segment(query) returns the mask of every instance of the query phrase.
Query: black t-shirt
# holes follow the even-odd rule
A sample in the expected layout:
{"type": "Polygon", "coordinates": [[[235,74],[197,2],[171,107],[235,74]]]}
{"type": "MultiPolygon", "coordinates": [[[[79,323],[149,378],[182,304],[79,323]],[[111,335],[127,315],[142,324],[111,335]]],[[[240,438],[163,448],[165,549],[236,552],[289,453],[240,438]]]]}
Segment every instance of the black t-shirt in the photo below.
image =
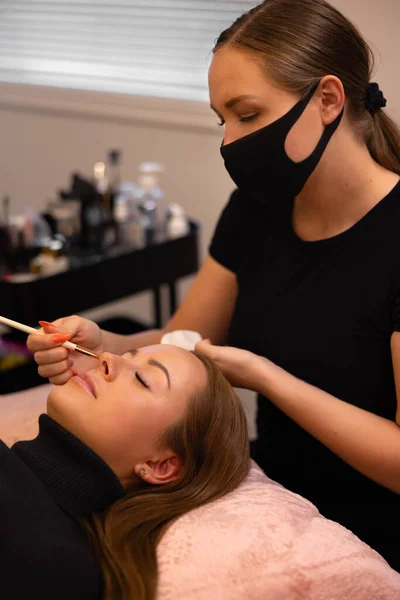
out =
{"type": "MultiPolygon", "coordinates": [[[[228,344],[255,352],[268,358],[297,377],[349,403],[394,421],[397,405],[390,342],[393,331],[400,331],[400,184],[349,230],[329,239],[312,242],[301,241],[292,228],[292,205],[259,206],[235,190],[220,219],[210,247],[211,257],[237,274],[239,293],[229,333],[228,344]]],[[[400,571],[400,497],[357,472],[295,423],[266,398],[260,397],[258,401],[256,459],[269,476],[315,503],[324,515],[343,524],[383,554],[400,571]]]]}

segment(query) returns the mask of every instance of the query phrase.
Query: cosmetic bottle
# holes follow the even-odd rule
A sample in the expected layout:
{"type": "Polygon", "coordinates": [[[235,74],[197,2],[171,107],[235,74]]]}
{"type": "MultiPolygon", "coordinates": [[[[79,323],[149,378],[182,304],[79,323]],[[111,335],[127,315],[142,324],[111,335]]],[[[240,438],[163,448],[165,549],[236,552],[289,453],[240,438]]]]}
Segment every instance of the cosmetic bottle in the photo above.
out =
{"type": "Polygon", "coordinates": [[[146,233],[145,237],[148,243],[152,242],[160,231],[164,220],[162,202],[164,199],[164,192],[159,185],[159,176],[164,171],[164,167],[158,163],[154,162],[144,162],[139,165],[138,189],[137,194],[137,202],[139,213],[139,219],[146,233]]]}
{"type": "Polygon", "coordinates": [[[116,225],[116,243],[120,246],[134,246],[136,241],[137,218],[133,209],[132,203],[130,202],[130,198],[126,195],[121,193],[116,197],[114,209],[114,217],[116,225]]]}
{"type": "Polygon", "coordinates": [[[108,152],[108,160],[106,174],[107,179],[108,183],[109,203],[110,212],[114,215],[115,201],[119,193],[121,182],[121,171],[120,167],[121,161],[121,150],[113,149],[108,152]]]}
{"type": "Polygon", "coordinates": [[[100,205],[97,210],[100,210],[101,216],[102,243],[105,250],[116,243],[116,226],[112,208],[114,192],[110,186],[110,181],[105,162],[100,161],[95,164],[93,170],[93,182],[100,199],[100,205]]]}
{"type": "Polygon", "coordinates": [[[170,239],[172,239],[184,236],[188,234],[190,229],[190,225],[182,207],[177,204],[172,204],[167,208],[166,227],[166,236],[170,239]]]}

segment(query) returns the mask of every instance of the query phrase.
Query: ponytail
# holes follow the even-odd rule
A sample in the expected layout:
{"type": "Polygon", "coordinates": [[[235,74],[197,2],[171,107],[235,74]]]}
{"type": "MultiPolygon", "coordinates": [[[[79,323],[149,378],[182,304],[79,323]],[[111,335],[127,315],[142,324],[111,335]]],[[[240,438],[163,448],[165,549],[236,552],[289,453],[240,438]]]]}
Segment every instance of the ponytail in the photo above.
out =
{"type": "Polygon", "coordinates": [[[367,140],[367,146],[371,155],[377,163],[383,167],[400,175],[400,129],[392,119],[381,109],[369,117],[372,122],[370,126],[370,134],[367,140]]]}

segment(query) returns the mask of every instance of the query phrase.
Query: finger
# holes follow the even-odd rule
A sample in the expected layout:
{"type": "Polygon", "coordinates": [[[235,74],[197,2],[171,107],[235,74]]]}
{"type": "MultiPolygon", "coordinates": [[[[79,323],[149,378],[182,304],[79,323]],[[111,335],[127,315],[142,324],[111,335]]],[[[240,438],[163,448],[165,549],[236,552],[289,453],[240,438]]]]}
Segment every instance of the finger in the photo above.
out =
{"type": "Polygon", "coordinates": [[[39,323],[43,329],[46,333],[54,333],[58,331],[58,329],[55,324],[45,321],[40,320],[39,323]]]}
{"type": "Polygon", "coordinates": [[[58,363],[52,364],[43,365],[39,365],[38,370],[39,375],[42,377],[50,379],[50,378],[57,377],[72,369],[73,363],[69,359],[58,363]]]}
{"type": "Polygon", "coordinates": [[[32,334],[28,336],[27,341],[27,348],[33,352],[50,349],[60,345],[71,338],[71,334],[42,334],[32,334]]]}
{"type": "Polygon", "coordinates": [[[199,347],[212,346],[211,340],[209,339],[204,339],[198,342],[197,341],[196,347],[199,347]]]}
{"type": "Polygon", "coordinates": [[[62,326],[62,325],[66,319],[62,318],[60,318],[52,322],[49,322],[45,320],[42,320],[38,321],[41,326],[45,326],[58,328],[62,326]]]}
{"type": "Polygon", "coordinates": [[[70,333],[72,338],[78,335],[79,331],[82,326],[83,318],[76,315],[75,315],[64,318],[58,319],[52,323],[62,332],[70,333]]]}
{"type": "Polygon", "coordinates": [[[78,316],[75,315],[67,317],[58,319],[52,322],[44,321],[39,321],[39,323],[43,329],[47,333],[70,333],[73,338],[76,335],[82,323],[82,318],[78,316]]]}
{"type": "Polygon", "coordinates": [[[195,349],[199,353],[209,357],[212,358],[214,354],[214,347],[209,340],[202,340],[196,344],[195,349]]]}
{"type": "MultiPolygon", "coordinates": [[[[71,322],[68,323],[67,319],[61,318],[53,322],[44,321],[44,320],[38,321],[42,328],[42,331],[49,334],[54,333],[52,334],[61,333],[69,333],[74,334],[74,331],[71,331],[71,326],[71,322]]],[[[74,322],[72,322],[72,325],[74,325],[74,322]]],[[[69,322],[72,320],[68,319],[69,322]]]]}
{"type": "Polygon", "coordinates": [[[71,379],[74,374],[72,370],[68,370],[63,373],[63,374],[49,378],[50,383],[56,386],[60,386],[64,385],[71,379]]]}
{"type": "Polygon", "coordinates": [[[51,349],[47,350],[43,350],[35,352],[34,359],[38,365],[45,365],[50,364],[59,363],[68,359],[69,353],[67,349],[61,346],[51,349]]]}

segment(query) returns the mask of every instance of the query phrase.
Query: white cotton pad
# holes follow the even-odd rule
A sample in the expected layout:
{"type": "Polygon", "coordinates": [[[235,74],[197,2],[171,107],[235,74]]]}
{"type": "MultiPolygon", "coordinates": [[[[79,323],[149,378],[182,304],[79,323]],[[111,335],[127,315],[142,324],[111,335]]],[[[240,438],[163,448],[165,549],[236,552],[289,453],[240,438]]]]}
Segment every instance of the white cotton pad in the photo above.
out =
{"type": "Polygon", "coordinates": [[[198,332],[187,330],[178,330],[170,332],[163,335],[160,343],[174,345],[190,351],[194,350],[196,344],[202,340],[202,336],[198,332]]]}

